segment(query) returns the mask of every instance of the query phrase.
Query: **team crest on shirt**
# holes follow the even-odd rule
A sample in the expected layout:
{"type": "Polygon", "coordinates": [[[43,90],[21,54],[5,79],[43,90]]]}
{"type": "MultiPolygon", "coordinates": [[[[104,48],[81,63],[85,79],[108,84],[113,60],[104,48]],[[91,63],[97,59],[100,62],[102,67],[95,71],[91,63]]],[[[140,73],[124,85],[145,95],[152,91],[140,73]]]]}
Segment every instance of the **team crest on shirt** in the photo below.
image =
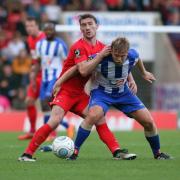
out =
{"type": "Polygon", "coordinates": [[[93,55],[88,56],[88,61],[89,61],[95,58],[97,54],[93,54],[93,55]]]}
{"type": "Polygon", "coordinates": [[[79,58],[80,56],[80,51],[81,50],[77,49],[74,51],[76,58],[79,58]]]}

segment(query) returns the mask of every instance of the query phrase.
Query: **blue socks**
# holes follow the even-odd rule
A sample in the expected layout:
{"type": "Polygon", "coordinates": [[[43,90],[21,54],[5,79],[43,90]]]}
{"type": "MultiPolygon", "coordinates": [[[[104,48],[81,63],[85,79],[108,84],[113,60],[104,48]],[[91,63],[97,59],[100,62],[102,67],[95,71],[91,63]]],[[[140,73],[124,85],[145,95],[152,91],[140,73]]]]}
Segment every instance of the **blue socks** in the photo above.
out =
{"type": "Polygon", "coordinates": [[[80,126],[78,130],[77,135],[75,141],[75,150],[76,148],[79,152],[79,150],[81,146],[88,137],[89,136],[91,131],[89,130],[84,129],[80,126]]]}
{"type": "Polygon", "coordinates": [[[67,129],[69,126],[69,125],[66,121],[62,120],[60,123],[61,125],[67,129]]]}
{"type": "Polygon", "coordinates": [[[155,156],[159,153],[160,149],[160,144],[159,135],[157,135],[150,137],[146,137],[146,138],[149,143],[151,148],[154,155],[155,156]]]}
{"type": "Polygon", "coordinates": [[[44,115],[44,124],[46,124],[48,122],[50,115],[44,115]]]}

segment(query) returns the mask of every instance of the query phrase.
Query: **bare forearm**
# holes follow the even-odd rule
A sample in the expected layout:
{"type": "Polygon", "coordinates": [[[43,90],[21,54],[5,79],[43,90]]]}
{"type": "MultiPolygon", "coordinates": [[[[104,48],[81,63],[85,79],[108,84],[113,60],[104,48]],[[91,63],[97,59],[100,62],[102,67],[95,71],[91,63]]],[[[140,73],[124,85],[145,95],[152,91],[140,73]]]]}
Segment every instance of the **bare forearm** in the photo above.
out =
{"type": "Polygon", "coordinates": [[[60,85],[68,80],[77,74],[78,74],[78,69],[76,65],[72,67],[68,70],[58,79],[56,83],[59,85],[60,85]]]}
{"type": "Polygon", "coordinates": [[[134,81],[134,79],[131,72],[130,72],[128,76],[128,81],[130,82],[134,81]]]}
{"type": "Polygon", "coordinates": [[[139,69],[142,75],[144,75],[146,71],[146,70],[143,63],[141,59],[139,59],[137,63],[139,69]]]}
{"type": "Polygon", "coordinates": [[[99,54],[95,57],[95,58],[89,61],[85,61],[80,63],[76,66],[78,66],[78,69],[81,75],[85,77],[86,76],[92,73],[93,71],[102,60],[103,56],[99,54]]]}

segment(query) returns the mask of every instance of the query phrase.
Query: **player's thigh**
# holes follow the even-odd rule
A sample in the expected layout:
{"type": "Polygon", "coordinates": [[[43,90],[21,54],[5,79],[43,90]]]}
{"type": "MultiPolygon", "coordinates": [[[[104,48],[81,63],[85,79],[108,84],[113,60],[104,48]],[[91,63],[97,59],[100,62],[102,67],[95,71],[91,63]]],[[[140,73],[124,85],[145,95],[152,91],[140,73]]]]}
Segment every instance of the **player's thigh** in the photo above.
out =
{"type": "Polygon", "coordinates": [[[88,107],[87,109],[89,101],[89,97],[86,93],[82,93],[81,95],[75,98],[76,99],[76,103],[74,107],[73,107],[71,111],[80,116],[84,118],[86,117],[88,111],[88,107]]]}
{"type": "Polygon", "coordinates": [[[65,113],[64,109],[57,105],[53,105],[51,112],[50,118],[47,123],[48,124],[49,124],[52,129],[53,127],[53,129],[57,127],[62,120],[65,114],[65,113]]]}
{"type": "Polygon", "coordinates": [[[154,120],[149,111],[147,108],[142,108],[144,109],[140,109],[129,114],[137,121],[146,129],[151,131],[152,130],[156,127],[155,122],[154,124],[154,120]]]}
{"type": "Polygon", "coordinates": [[[52,102],[49,103],[51,106],[56,105],[60,107],[66,112],[71,111],[72,107],[75,106],[76,102],[76,99],[71,97],[71,96],[68,92],[64,91],[60,91],[57,95],[52,101],[52,102]]]}

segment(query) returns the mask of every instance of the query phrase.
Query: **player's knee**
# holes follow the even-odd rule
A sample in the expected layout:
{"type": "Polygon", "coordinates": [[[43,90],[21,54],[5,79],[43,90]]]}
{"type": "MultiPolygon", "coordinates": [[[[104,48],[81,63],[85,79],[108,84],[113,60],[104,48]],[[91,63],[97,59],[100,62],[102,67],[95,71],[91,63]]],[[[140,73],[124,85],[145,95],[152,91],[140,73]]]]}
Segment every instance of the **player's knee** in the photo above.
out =
{"type": "Polygon", "coordinates": [[[26,105],[29,106],[34,105],[35,104],[35,100],[32,98],[27,97],[25,101],[26,105]]]}
{"type": "Polygon", "coordinates": [[[152,121],[148,121],[144,123],[144,129],[147,131],[152,131],[156,128],[154,122],[152,121]]]}
{"type": "Polygon", "coordinates": [[[96,124],[102,117],[102,113],[99,111],[90,110],[88,114],[87,119],[89,123],[90,124],[96,124]]]}
{"type": "Polygon", "coordinates": [[[53,108],[51,114],[51,119],[52,119],[57,122],[59,123],[63,118],[64,117],[64,113],[65,113],[63,109],[57,106],[53,106],[53,108]]]}

